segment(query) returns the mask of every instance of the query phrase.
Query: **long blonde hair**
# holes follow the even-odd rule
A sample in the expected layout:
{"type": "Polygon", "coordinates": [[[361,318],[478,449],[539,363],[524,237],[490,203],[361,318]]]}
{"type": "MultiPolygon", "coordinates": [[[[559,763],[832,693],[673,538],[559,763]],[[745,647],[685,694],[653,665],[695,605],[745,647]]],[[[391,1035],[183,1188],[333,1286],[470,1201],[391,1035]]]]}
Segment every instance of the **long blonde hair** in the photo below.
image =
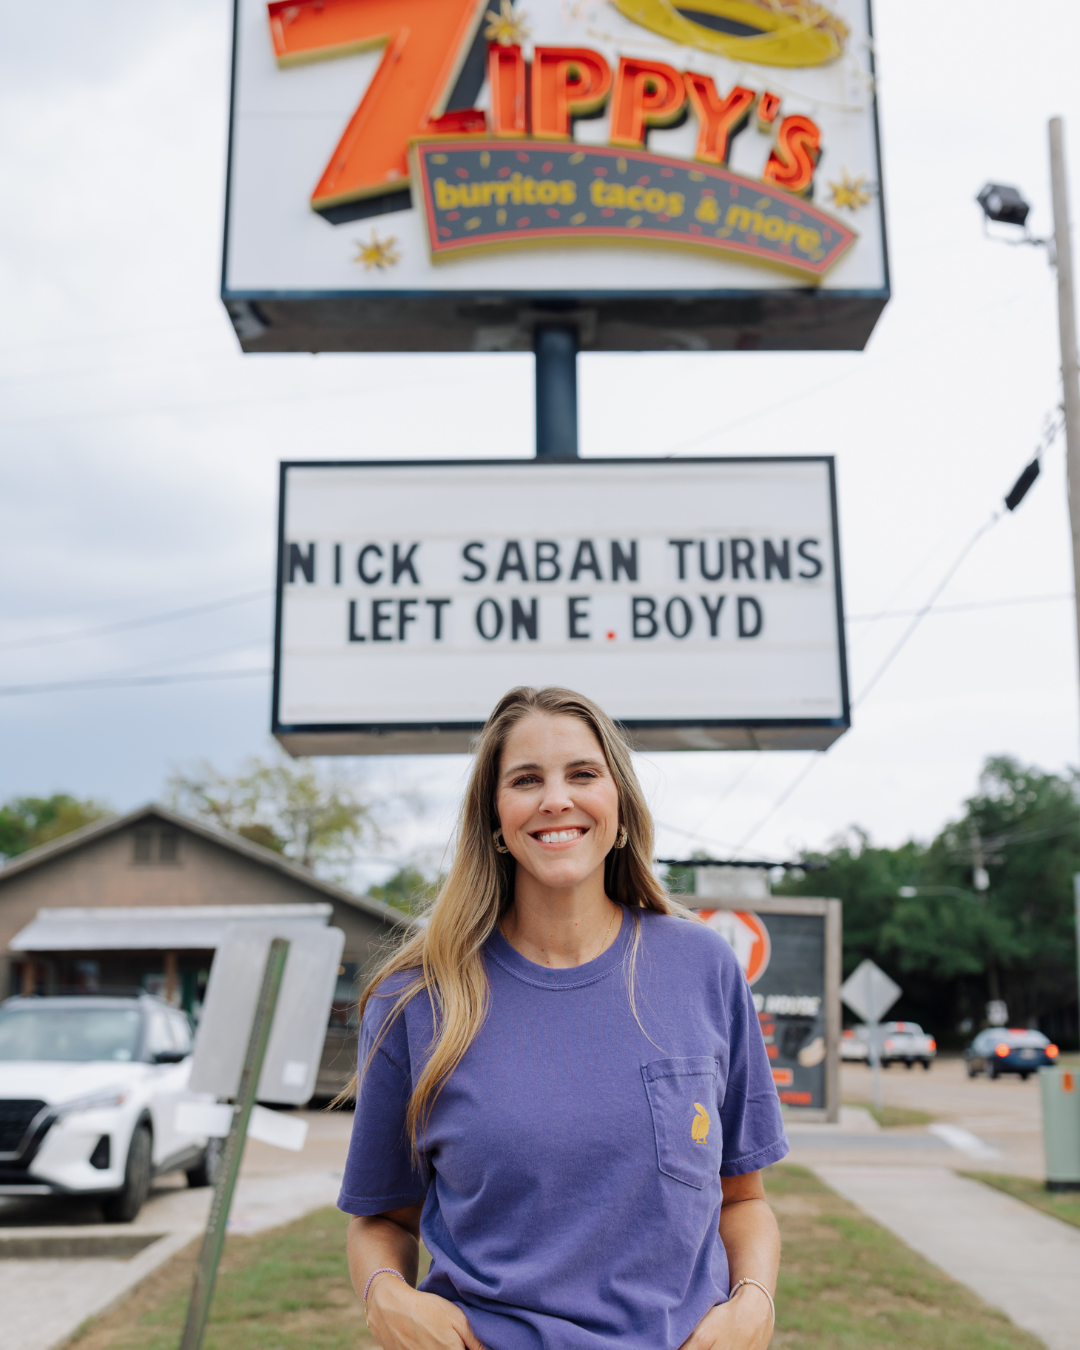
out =
{"type": "MultiPolygon", "coordinates": [[[[390,1024],[412,998],[424,990],[431,1003],[436,1031],[429,1058],[409,1100],[406,1125],[414,1150],[439,1092],[481,1029],[489,1007],[489,988],[482,956],[483,947],[514,899],[515,859],[496,851],[493,833],[500,825],[495,802],[502,754],[510,730],[529,714],[574,717],[588,725],[598,740],[617,787],[620,823],[628,834],[626,846],[610,851],[605,862],[606,895],[633,911],[644,909],[666,914],[687,912],[671,898],[653,872],[653,823],[634,769],[629,744],[615,722],[587,697],[560,687],[537,689],[522,686],[509,691],[493,710],[478,739],[475,760],[460,810],[455,854],[449,873],[430,910],[427,923],[379,965],[359,1001],[360,1016],[389,976],[412,971],[417,977],[400,991],[363,1068],[342,1096],[351,1096],[390,1024]]],[[[630,1004],[635,1016],[633,972],[640,936],[640,918],[634,914],[635,931],[628,976],[630,1004]]]]}

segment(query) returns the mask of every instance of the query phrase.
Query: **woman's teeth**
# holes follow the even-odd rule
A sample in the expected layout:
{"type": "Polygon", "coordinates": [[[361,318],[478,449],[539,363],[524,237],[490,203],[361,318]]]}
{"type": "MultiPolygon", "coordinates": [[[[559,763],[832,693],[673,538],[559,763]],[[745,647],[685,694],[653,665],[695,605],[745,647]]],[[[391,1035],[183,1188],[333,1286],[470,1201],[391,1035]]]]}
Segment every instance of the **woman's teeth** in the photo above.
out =
{"type": "Polygon", "coordinates": [[[562,831],[540,833],[536,836],[540,842],[547,844],[567,842],[582,837],[585,831],[581,827],[562,831]]]}

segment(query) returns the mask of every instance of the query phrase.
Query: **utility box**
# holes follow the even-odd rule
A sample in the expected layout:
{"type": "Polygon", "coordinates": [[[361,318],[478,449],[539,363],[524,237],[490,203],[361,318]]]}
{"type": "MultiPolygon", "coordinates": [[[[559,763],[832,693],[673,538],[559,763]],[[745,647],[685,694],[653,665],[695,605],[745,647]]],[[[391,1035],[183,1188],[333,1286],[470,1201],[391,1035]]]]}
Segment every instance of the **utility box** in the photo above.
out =
{"type": "Polygon", "coordinates": [[[1080,1190],[1080,1073],[1070,1068],[1056,1066],[1039,1069],[1042,1104],[1047,1186],[1050,1191],[1080,1190]]]}

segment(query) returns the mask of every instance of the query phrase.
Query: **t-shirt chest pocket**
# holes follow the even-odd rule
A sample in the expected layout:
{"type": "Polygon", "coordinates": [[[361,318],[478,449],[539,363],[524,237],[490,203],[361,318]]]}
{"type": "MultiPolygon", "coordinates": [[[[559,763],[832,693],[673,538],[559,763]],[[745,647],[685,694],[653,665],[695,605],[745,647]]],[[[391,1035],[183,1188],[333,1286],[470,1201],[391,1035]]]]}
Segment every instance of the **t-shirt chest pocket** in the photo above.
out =
{"type": "Polygon", "coordinates": [[[687,1057],[657,1060],[640,1066],[653,1120],[659,1169],[668,1176],[700,1190],[718,1179],[722,1155],[722,1134],[716,1103],[718,1065],[711,1057],[687,1057]]]}

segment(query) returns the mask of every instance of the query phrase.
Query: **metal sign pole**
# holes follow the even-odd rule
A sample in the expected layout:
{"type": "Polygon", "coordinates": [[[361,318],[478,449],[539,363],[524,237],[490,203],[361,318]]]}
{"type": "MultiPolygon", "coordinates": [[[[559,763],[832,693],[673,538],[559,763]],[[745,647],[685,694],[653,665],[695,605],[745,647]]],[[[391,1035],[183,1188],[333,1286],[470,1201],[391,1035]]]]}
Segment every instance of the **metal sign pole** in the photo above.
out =
{"type": "Polygon", "coordinates": [[[565,324],[541,324],[534,331],[536,434],[535,458],[578,458],[577,373],[578,332],[574,326],[565,324]]]}
{"type": "Polygon", "coordinates": [[[286,939],[274,938],[270,945],[243,1066],[231,1126],[225,1144],[209,1218],[198,1261],[180,1350],[201,1350],[224,1242],[228,1216],[242,1158],[249,1121],[253,1108],[290,944],[286,939]]]}
{"type": "Polygon", "coordinates": [[[872,1072],[872,1092],[874,1107],[880,1113],[883,1108],[883,1093],[880,1054],[880,1023],[875,1019],[869,1026],[870,1038],[870,1056],[872,1072]]]}

